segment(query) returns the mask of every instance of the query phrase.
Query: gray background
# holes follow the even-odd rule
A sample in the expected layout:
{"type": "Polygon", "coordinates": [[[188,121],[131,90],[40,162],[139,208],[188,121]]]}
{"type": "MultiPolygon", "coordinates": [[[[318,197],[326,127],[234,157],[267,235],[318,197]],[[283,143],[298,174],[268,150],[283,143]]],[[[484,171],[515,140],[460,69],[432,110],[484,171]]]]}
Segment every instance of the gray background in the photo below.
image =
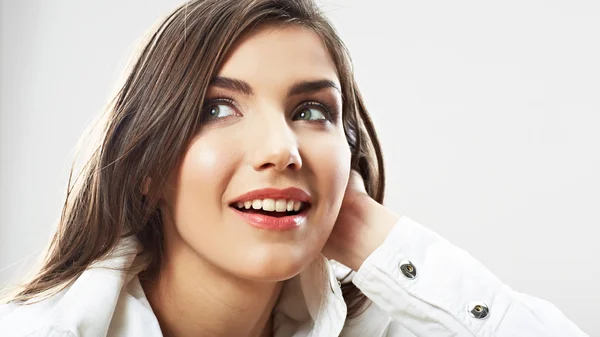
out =
{"type": "MultiPolygon", "coordinates": [[[[425,225],[471,253],[514,289],[551,301],[590,335],[600,335],[598,316],[600,301],[600,272],[598,234],[600,223],[600,42],[600,3],[596,1],[551,1],[511,0],[499,2],[465,1],[354,1],[326,1],[324,7],[353,54],[358,80],[381,137],[388,168],[387,205],[425,225]]],[[[155,22],[181,2],[176,0],[34,1],[1,1],[0,208],[0,285],[23,275],[50,236],[62,205],[69,169],[78,139],[96,115],[102,111],[138,42],[155,22]]]]}

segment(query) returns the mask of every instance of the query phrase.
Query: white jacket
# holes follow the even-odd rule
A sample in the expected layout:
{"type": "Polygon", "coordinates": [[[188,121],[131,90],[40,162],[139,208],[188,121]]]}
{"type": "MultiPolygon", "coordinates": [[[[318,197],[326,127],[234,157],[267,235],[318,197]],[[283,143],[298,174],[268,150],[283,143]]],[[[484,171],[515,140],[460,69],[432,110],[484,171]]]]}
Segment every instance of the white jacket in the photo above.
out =
{"type": "MultiPolygon", "coordinates": [[[[502,283],[487,269],[462,249],[456,247],[408,217],[403,215],[380,247],[368,257],[351,281],[373,302],[358,318],[346,320],[346,306],[335,275],[345,275],[348,269],[321,256],[297,276],[285,282],[279,301],[274,310],[275,337],[386,336],[390,337],[495,336],[558,337],[587,336],[552,304],[537,298],[516,292],[502,283]]],[[[32,305],[0,305],[0,336],[51,336],[56,337],[95,336],[162,336],[159,324],[144,293],[137,276],[105,268],[105,266],[128,268],[142,248],[138,240],[132,237],[121,240],[118,251],[108,259],[85,271],[72,285],[52,297],[32,305]]]]}

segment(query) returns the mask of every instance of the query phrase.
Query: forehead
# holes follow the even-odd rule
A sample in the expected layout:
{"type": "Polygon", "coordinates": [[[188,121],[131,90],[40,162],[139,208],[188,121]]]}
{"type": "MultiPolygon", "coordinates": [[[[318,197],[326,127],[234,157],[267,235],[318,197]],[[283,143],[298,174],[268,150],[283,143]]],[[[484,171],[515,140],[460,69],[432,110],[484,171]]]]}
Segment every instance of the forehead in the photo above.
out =
{"type": "Polygon", "coordinates": [[[254,87],[264,85],[285,85],[299,80],[322,79],[328,79],[339,85],[336,67],[325,45],[318,34],[310,29],[296,25],[292,25],[280,27],[270,25],[263,26],[239,39],[233,46],[226,57],[224,62],[217,75],[222,76],[236,78],[246,81],[254,87]]]}

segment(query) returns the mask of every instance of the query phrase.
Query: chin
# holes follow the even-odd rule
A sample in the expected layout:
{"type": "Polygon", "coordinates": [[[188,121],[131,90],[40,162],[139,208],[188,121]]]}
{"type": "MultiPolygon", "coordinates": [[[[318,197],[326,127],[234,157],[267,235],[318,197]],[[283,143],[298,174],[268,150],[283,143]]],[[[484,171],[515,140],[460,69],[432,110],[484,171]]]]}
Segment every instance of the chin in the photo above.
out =
{"type": "Polygon", "coordinates": [[[272,282],[284,281],[294,277],[312,263],[318,254],[307,255],[307,251],[297,247],[293,248],[289,247],[280,247],[280,245],[276,245],[270,249],[264,249],[242,257],[235,273],[242,278],[255,281],[272,282]]]}

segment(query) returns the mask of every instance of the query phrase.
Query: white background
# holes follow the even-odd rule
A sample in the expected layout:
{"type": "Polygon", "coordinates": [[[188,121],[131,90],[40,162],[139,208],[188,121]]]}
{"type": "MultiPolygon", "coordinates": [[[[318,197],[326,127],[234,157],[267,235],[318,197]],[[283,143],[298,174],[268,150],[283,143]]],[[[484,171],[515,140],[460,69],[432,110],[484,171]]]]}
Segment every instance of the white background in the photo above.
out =
{"type": "MultiPolygon", "coordinates": [[[[600,335],[600,272],[598,235],[600,222],[600,3],[596,1],[552,1],[512,0],[491,2],[459,0],[451,1],[337,1],[326,1],[325,8],[347,44],[354,59],[358,81],[382,140],[388,171],[387,205],[431,228],[477,258],[514,289],[549,300],[590,335],[600,335]]],[[[88,124],[103,108],[135,47],[149,28],[181,2],[173,0],[81,1],[1,0],[0,207],[0,285],[20,276],[49,238],[61,208],[75,145],[88,124]]]]}

